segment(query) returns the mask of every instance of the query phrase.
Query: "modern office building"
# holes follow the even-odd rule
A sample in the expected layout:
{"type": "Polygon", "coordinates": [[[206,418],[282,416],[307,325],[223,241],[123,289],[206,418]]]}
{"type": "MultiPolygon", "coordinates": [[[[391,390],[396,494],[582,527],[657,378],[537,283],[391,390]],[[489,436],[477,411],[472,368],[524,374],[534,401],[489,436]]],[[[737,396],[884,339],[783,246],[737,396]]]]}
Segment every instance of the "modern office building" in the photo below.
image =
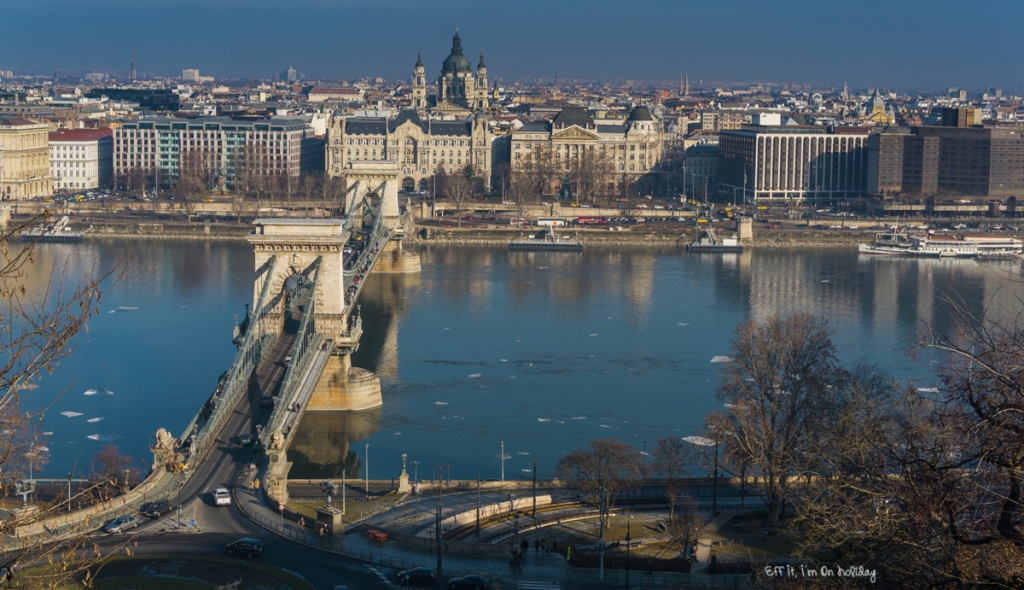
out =
{"type": "Polygon", "coordinates": [[[107,127],[99,129],[64,129],[49,133],[49,165],[54,191],[67,190],[94,189],[109,186],[113,179],[113,131],[107,127]]]}
{"type": "Polygon", "coordinates": [[[1024,129],[1009,127],[932,126],[928,127],[891,127],[871,136],[869,143],[868,191],[879,196],[905,194],[918,194],[928,196],[1001,197],[1024,196],[1024,129]]]}
{"type": "Polygon", "coordinates": [[[17,116],[0,115],[0,200],[20,200],[52,195],[52,188],[49,169],[48,128],[47,123],[39,123],[17,116]]]}
{"type": "Polygon", "coordinates": [[[263,174],[279,176],[318,172],[324,168],[324,142],[315,136],[315,130],[305,118],[278,118],[247,120],[234,120],[227,117],[205,117],[192,119],[157,118],[126,122],[114,132],[114,171],[117,176],[125,175],[135,167],[150,172],[157,168],[170,179],[177,176],[182,157],[189,152],[199,153],[212,173],[230,183],[241,166],[253,168],[263,174]]]}
{"type": "Polygon", "coordinates": [[[768,201],[813,201],[817,203],[828,203],[865,196],[868,164],[867,150],[869,129],[862,127],[834,127],[781,125],[779,114],[763,114],[754,116],[754,124],[744,125],[741,129],[723,131],[720,136],[719,193],[726,198],[735,195],[739,201],[753,202],[768,201]]]}
{"type": "Polygon", "coordinates": [[[178,111],[180,107],[180,96],[172,89],[109,88],[95,88],[86,93],[86,98],[100,98],[105,97],[112,101],[119,102],[125,101],[138,103],[141,108],[156,111],[178,111]]]}

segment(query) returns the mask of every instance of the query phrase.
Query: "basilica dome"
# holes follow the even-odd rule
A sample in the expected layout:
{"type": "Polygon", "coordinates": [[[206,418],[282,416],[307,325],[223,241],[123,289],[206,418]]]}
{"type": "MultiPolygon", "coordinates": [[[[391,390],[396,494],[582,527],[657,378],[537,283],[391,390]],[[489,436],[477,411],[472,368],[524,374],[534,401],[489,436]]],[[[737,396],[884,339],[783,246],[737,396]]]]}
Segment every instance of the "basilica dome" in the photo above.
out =
{"type": "Polygon", "coordinates": [[[454,36],[450,55],[443,61],[442,73],[471,73],[471,68],[469,60],[464,56],[461,44],[461,40],[457,30],[454,36]]]}

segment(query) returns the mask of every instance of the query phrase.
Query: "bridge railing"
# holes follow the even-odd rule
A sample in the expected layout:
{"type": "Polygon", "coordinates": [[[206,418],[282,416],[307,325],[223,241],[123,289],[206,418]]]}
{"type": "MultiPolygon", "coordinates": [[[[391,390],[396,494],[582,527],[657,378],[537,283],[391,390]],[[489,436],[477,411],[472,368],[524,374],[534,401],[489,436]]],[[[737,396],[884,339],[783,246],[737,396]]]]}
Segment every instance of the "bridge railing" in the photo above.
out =
{"type": "Polygon", "coordinates": [[[314,317],[316,312],[316,291],[319,281],[322,258],[318,257],[314,263],[311,271],[312,280],[301,288],[301,292],[292,299],[305,302],[302,320],[298,329],[291,353],[291,362],[286,370],[275,406],[263,435],[266,440],[261,441],[264,446],[269,446],[270,438],[274,432],[278,432],[289,412],[294,392],[304,379],[308,369],[321,347],[324,340],[323,336],[316,334],[314,317]],[[311,349],[314,354],[307,354],[311,349]]]}
{"type": "Polygon", "coordinates": [[[203,409],[183,435],[183,440],[195,433],[192,447],[193,463],[204,455],[211,445],[212,439],[220,429],[239,399],[248,389],[251,375],[255,367],[259,364],[277,336],[266,332],[266,318],[272,307],[269,297],[270,286],[278,257],[273,256],[268,261],[259,298],[252,314],[248,329],[229,370],[227,379],[220,391],[211,398],[209,417],[202,423],[203,409]]]}

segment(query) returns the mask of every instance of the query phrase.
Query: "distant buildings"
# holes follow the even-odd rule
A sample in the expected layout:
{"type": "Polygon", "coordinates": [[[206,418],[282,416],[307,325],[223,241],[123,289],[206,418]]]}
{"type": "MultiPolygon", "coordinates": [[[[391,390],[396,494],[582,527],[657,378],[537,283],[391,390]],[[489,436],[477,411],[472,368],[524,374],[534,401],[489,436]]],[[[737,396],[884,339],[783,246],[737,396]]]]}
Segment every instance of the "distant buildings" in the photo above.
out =
{"type": "MultiPolygon", "coordinates": [[[[431,109],[435,112],[464,115],[486,109],[490,103],[487,69],[481,52],[475,77],[472,70],[470,63],[463,53],[460,36],[457,31],[454,36],[450,53],[443,63],[441,72],[437,83],[438,91],[431,109]]],[[[413,97],[425,97],[425,72],[422,60],[419,56],[414,68],[413,87],[413,97]]]]}
{"type": "Polygon", "coordinates": [[[718,194],[718,186],[719,144],[702,144],[687,148],[685,152],[685,178],[684,193],[691,198],[706,200],[712,195],[718,194]]]}
{"type": "Polygon", "coordinates": [[[109,186],[113,180],[113,131],[107,127],[100,129],[67,129],[49,133],[49,167],[54,190],[69,190],[92,189],[109,186]]]}
{"type": "Polygon", "coordinates": [[[200,75],[199,70],[195,69],[183,69],[181,75],[181,79],[183,82],[187,82],[200,83],[200,75]]]}
{"type": "Polygon", "coordinates": [[[18,116],[0,115],[0,200],[20,200],[51,195],[52,190],[48,160],[48,124],[34,122],[18,116]]]}
{"type": "Polygon", "coordinates": [[[270,176],[297,176],[301,173],[313,173],[324,169],[323,141],[315,137],[313,127],[303,118],[285,118],[234,120],[227,117],[208,117],[192,119],[177,119],[161,117],[127,122],[114,131],[114,174],[120,177],[138,168],[152,174],[157,168],[169,180],[178,175],[182,157],[191,152],[199,154],[209,173],[230,183],[243,166],[251,171],[270,176]]]}
{"type": "Polygon", "coordinates": [[[834,127],[782,125],[778,114],[755,116],[755,124],[743,126],[740,130],[723,131],[720,136],[719,188],[723,195],[739,195],[739,202],[782,201],[801,201],[828,202],[855,198],[865,195],[868,164],[867,149],[869,128],[860,127],[834,127]]]}

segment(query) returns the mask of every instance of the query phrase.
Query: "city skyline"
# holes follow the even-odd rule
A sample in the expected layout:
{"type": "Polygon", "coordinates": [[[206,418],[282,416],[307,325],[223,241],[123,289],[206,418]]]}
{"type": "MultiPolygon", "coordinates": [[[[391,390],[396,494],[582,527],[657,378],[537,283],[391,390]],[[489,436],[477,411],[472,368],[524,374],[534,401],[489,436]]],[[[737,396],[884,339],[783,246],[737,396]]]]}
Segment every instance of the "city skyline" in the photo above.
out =
{"type": "Polygon", "coordinates": [[[85,6],[66,0],[54,0],[50,18],[38,21],[26,5],[7,7],[11,22],[26,23],[8,32],[8,50],[0,67],[24,73],[51,74],[55,71],[97,71],[126,76],[134,51],[136,71],[171,77],[191,67],[218,78],[266,78],[290,66],[314,79],[408,78],[419,51],[432,78],[447,52],[450,35],[459,27],[468,57],[484,52],[493,78],[510,82],[559,77],[563,79],[669,81],[686,71],[693,85],[715,81],[808,82],[822,86],[881,87],[901,91],[940,90],[953,85],[979,92],[990,86],[1016,91],[1022,83],[1014,65],[1013,26],[1024,14],[1024,6],[1005,0],[989,3],[987,12],[972,19],[944,18],[955,5],[947,1],[928,3],[913,0],[894,6],[871,0],[851,11],[792,0],[785,11],[746,0],[710,4],[648,1],[628,6],[604,1],[586,4],[573,1],[552,6],[529,2],[505,6],[479,6],[465,2],[448,2],[441,9],[402,2],[390,10],[344,2],[337,6],[317,0],[298,0],[287,13],[264,1],[241,4],[231,0],[202,3],[186,0],[173,12],[117,0],[105,0],[85,6]],[[934,39],[947,39],[949,48],[935,44],[934,39]]]}

